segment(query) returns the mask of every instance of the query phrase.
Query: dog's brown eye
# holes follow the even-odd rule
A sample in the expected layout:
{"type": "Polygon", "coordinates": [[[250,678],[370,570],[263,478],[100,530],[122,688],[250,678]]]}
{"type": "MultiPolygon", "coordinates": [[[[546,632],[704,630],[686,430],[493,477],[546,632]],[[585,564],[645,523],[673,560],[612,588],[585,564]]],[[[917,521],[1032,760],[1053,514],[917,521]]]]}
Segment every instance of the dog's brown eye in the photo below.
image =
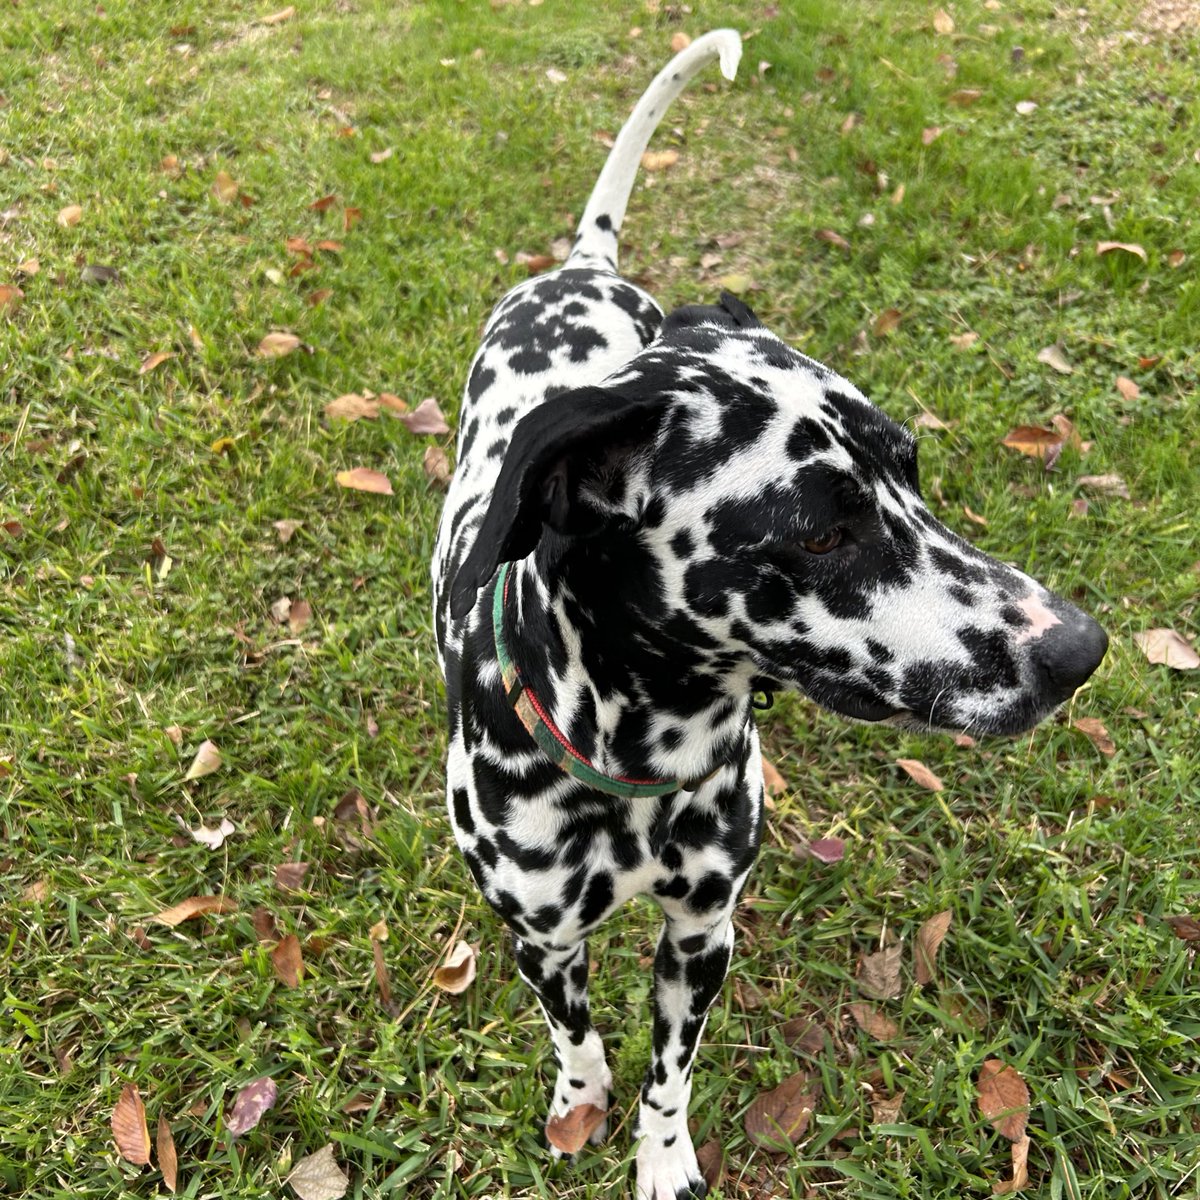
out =
{"type": "Polygon", "coordinates": [[[806,539],[802,544],[807,552],[820,555],[828,553],[835,549],[843,542],[843,530],[835,528],[819,538],[806,539]]]}

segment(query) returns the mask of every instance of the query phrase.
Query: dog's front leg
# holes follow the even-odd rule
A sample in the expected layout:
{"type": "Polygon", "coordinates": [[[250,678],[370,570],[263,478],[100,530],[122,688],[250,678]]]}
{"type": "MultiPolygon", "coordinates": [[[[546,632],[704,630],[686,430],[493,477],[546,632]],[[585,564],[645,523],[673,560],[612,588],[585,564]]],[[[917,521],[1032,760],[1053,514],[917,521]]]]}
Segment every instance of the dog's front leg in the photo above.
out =
{"type": "MultiPolygon", "coordinates": [[[[547,1020],[559,1070],[549,1108],[549,1117],[563,1117],[573,1108],[589,1104],[605,1111],[609,1106],[612,1077],[606,1062],[601,1039],[591,1022],[587,991],[588,961],[586,940],[564,947],[551,941],[541,942],[534,938],[514,936],[514,950],[520,975],[536,994],[547,1020]]],[[[594,1130],[589,1139],[595,1145],[607,1135],[606,1120],[594,1130]]],[[[555,1158],[562,1152],[551,1146],[555,1158]]]]}
{"type": "Polygon", "coordinates": [[[733,943],[732,902],[718,910],[695,915],[683,901],[666,901],[663,906],[667,920],[661,933],[655,959],[655,1002],[652,1057],[642,1089],[637,1134],[642,1140],[637,1153],[637,1193],[640,1200],[683,1200],[706,1195],[707,1187],[700,1172],[687,1124],[693,1063],[706,1015],[720,989],[729,965],[733,943]]]}

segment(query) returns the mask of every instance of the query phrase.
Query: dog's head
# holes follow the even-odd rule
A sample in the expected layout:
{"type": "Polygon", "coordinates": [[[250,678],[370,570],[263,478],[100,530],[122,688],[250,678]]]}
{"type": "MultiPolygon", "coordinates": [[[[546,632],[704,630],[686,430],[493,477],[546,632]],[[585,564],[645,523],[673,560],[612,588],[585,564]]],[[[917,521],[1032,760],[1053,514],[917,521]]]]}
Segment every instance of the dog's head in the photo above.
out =
{"type": "Polygon", "coordinates": [[[463,616],[500,562],[523,558],[542,544],[549,570],[562,572],[568,587],[609,596],[639,641],[706,674],[723,672],[757,686],[797,687],[824,707],[852,718],[926,728],[1011,734],[1029,728],[1071,696],[1101,662],[1108,640],[1095,621],[1018,570],[989,557],[952,533],[931,514],[919,495],[916,441],[846,381],[771,335],[740,302],[726,295],[718,308],[688,307],[669,316],[657,340],[602,386],[556,398],[525,417],[517,428],[486,518],[454,583],[453,610],[463,616]]]}

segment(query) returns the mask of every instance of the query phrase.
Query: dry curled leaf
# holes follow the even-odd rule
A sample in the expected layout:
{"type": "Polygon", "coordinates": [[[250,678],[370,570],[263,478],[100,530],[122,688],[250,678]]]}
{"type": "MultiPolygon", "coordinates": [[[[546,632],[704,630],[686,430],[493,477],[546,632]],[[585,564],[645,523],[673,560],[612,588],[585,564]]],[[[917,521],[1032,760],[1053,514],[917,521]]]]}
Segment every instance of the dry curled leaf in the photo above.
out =
{"type": "Polygon", "coordinates": [[[377,152],[373,152],[369,155],[370,161],[374,164],[379,164],[391,158],[393,154],[393,149],[389,147],[377,152]]]}
{"type": "Polygon", "coordinates": [[[1140,389],[1137,383],[1131,379],[1123,375],[1118,375],[1115,382],[1117,390],[1126,401],[1132,401],[1140,397],[1140,389]]]}
{"type": "Polygon", "coordinates": [[[301,945],[296,934],[288,934],[279,941],[271,951],[272,967],[277,977],[289,988],[299,987],[304,971],[301,945]]]}
{"type": "Polygon", "coordinates": [[[426,397],[412,412],[398,412],[397,417],[411,433],[418,434],[446,434],[450,428],[435,399],[426,397]]]}
{"type": "Polygon", "coordinates": [[[82,218],[83,213],[83,209],[80,205],[74,204],[66,206],[59,211],[56,218],[57,223],[64,228],[69,228],[78,224],[82,218]]]}
{"type": "Polygon", "coordinates": [[[673,166],[679,159],[679,151],[674,148],[661,151],[646,151],[642,154],[641,161],[642,168],[649,172],[657,172],[673,166]]]}
{"type": "Polygon", "coordinates": [[[1200,667],[1200,656],[1188,640],[1176,631],[1168,628],[1155,628],[1133,634],[1133,640],[1151,664],[1163,664],[1177,670],[1192,670],[1200,667]]]}
{"type": "Polygon", "coordinates": [[[153,371],[163,363],[175,356],[173,351],[161,351],[149,355],[143,360],[139,368],[139,375],[144,375],[153,371]]]}
{"type": "Polygon", "coordinates": [[[981,1066],[978,1083],[978,1102],[981,1115],[1003,1136],[1015,1142],[1024,1135],[1029,1103],[1029,1092],[1020,1074],[1013,1068],[996,1059],[988,1059],[981,1066]]]}
{"type": "Polygon", "coordinates": [[[218,826],[214,828],[210,828],[202,824],[197,828],[187,830],[192,839],[214,851],[220,849],[227,837],[236,831],[234,823],[227,818],[223,818],[218,826]]]}
{"type": "Polygon", "coordinates": [[[949,103],[962,107],[969,107],[979,100],[983,95],[982,90],[970,88],[968,89],[960,89],[949,95],[948,99],[949,103]]]}
{"type": "Polygon", "coordinates": [[[582,1149],[591,1135],[604,1121],[607,1111],[590,1104],[584,1104],[573,1107],[564,1116],[553,1116],[549,1118],[545,1129],[547,1140],[558,1149],[567,1154],[573,1154],[582,1149]]]}
{"type": "Polygon", "coordinates": [[[933,29],[939,34],[946,35],[952,34],[955,28],[955,24],[951,16],[943,9],[938,9],[934,14],[932,20],[933,29]]]}
{"type": "Polygon", "coordinates": [[[272,913],[264,907],[260,906],[255,908],[251,916],[251,922],[259,941],[265,943],[274,943],[280,940],[281,936],[272,913]]]}
{"type": "Polygon", "coordinates": [[[970,348],[979,339],[979,334],[974,331],[967,331],[961,334],[951,335],[949,339],[951,344],[957,349],[961,350],[970,348]]]}
{"type": "Polygon", "coordinates": [[[690,45],[692,40],[690,36],[684,31],[677,31],[672,36],[670,43],[671,49],[673,54],[680,53],[690,45]]]}
{"type": "Polygon", "coordinates": [[[214,197],[222,204],[230,204],[237,198],[239,189],[238,184],[226,171],[222,170],[217,173],[211,189],[214,197]]]}
{"type": "Polygon", "coordinates": [[[336,473],[336,482],[343,488],[384,495],[393,495],[393,489],[387,477],[381,473],[367,468],[360,467],[336,473]]]}
{"type": "Polygon", "coordinates": [[[277,865],[274,872],[274,881],[279,890],[292,891],[300,890],[309,868],[308,862],[285,862],[277,865]]]}
{"type": "Polygon", "coordinates": [[[1061,451],[1064,439],[1058,430],[1044,427],[1023,425],[1011,429],[1001,441],[1004,446],[1025,455],[1041,459],[1056,458],[1061,451]]]}
{"type": "Polygon", "coordinates": [[[1056,371],[1063,374],[1070,374],[1074,373],[1074,367],[1066,358],[1060,346],[1056,343],[1047,346],[1038,351],[1036,357],[1037,361],[1049,366],[1056,371]]]}
{"type": "Polygon", "coordinates": [[[921,140],[923,145],[929,146],[940,137],[943,131],[942,127],[933,126],[935,127],[927,127],[922,130],[921,140]]]}
{"type": "Polygon", "coordinates": [[[822,229],[817,231],[814,236],[819,240],[827,242],[844,250],[850,250],[850,244],[847,239],[832,229],[822,229]]]}
{"type": "Polygon", "coordinates": [[[349,1179],[335,1161],[332,1142],[317,1152],[302,1159],[296,1164],[286,1181],[302,1200],[339,1200],[349,1188],[349,1179]]]}
{"type": "Polygon", "coordinates": [[[1096,255],[1104,255],[1116,251],[1121,251],[1137,257],[1144,261],[1148,258],[1146,252],[1140,244],[1114,241],[1098,241],[1096,245],[1096,255]]]}
{"type": "Polygon", "coordinates": [[[828,864],[832,864],[843,860],[845,855],[845,843],[843,839],[837,838],[825,838],[810,841],[804,845],[803,850],[810,856],[818,861],[828,864]]]}
{"type": "Polygon", "coordinates": [[[936,963],[939,950],[952,921],[952,912],[948,908],[926,920],[917,931],[915,943],[915,977],[918,984],[925,985],[936,979],[936,963]]]}
{"type": "Polygon", "coordinates": [[[875,336],[885,336],[897,328],[903,319],[900,311],[895,308],[889,308],[882,311],[873,323],[872,330],[875,336]]]}
{"type": "Polygon", "coordinates": [[[714,1192],[724,1183],[724,1165],[725,1157],[723,1147],[716,1140],[710,1140],[696,1149],[697,1162],[704,1180],[710,1192],[714,1192]]]}
{"type": "Polygon", "coordinates": [[[476,953],[474,948],[464,941],[459,939],[451,949],[442,965],[436,968],[433,974],[433,982],[438,988],[452,995],[458,995],[465,991],[474,979],[476,974],[476,953]]]}
{"type": "Polygon", "coordinates": [[[222,895],[203,895],[191,897],[152,916],[149,920],[175,927],[184,921],[200,915],[211,913],[218,914],[237,911],[238,906],[236,902],[222,895]]]}
{"type": "Polygon", "coordinates": [[[283,9],[267,16],[259,19],[258,24],[265,25],[276,25],[287,21],[294,17],[296,11],[294,6],[288,6],[283,9]]]}
{"type": "Polygon", "coordinates": [[[854,1002],[847,1006],[849,1012],[860,1029],[879,1041],[894,1041],[899,1035],[899,1026],[889,1017],[871,1005],[861,1002],[854,1002]]]}
{"type": "Polygon", "coordinates": [[[1166,916],[1164,920],[1181,940],[1192,942],[1200,942],[1200,918],[1186,915],[1166,916]]]}
{"type": "Polygon", "coordinates": [[[767,795],[773,797],[782,794],[788,790],[787,782],[779,770],[772,762],[762,755],[761,760],[764,787],[767,795]]]}
{"type": "Polygon", "coordinates": [[[272,523],[273,527],[276,531],[278,540],[281,544],[287,544],[302,525],[302,521],[290,519],[282,519],[272,523]]]}
{"type": "Polygon", "coordinates": [[[435,485],[443,489],[449,486],[452,475],[447,454],[440,446],[431,445],[426,448],[423,457],[423,467],[426,477],[435,485]]]}
{"type": "Polygon", "coordinates": [[[875,953],[860,958],[856,979],[859,989],[869,997],[881,1000],[891,999],[901,995],[901,960],[904,946],[898,942],[875,953]]]}
{"type": "Polygon", "coordinates": [[[1104,474],[1100,475],[1088,475],[1080,476],[1077,481],[1080,486],[1091,491],[1107,495],[1113,495],[1126,500],[1130,499],[1130,492],[1127,484],[1121,476],[1116,474],[1104,474]]]}
{"type": "Polygon", "coordinates": [[[1013,1141],[1011,1148],[1012,1172],[1012,1179],[995,1182],[993,1186],[993,1195],[1001,1195],[1010,1194],[1020,1190],[1028,1183],[1028,1175],[1027,1164],[1030,1139],[1027,1134],[1013,1141]]]}
{"type": "Polygon", "coordinates": [[[150,1141],[144,1106],[136,1085],[131,1083],[124,1086],[111,1115],[111,1127],[118,1151],[123,1159],[140,1166],[150,1162],[150,1141]]]}
{"type": "Polygon", "coordinates": [[[233,1137],[238,1137],[256,1127],[266,1111],[274,1105],[277,1097],[277,1086],[271,1077],[260,1077],[250,1082],[236,1094],[232,1108],[226,1118],[226,1130],[233,1137]]]}
{"type": "Polygon", "coordinates": [[[261,357],[281,357],[291,353],[300,347],[301,339],[294,334],[283,332],[272,332],[263,337],[255,352],[261,357]]]}
{"type": "Polygon", "coordinates": [[[1084,734],[1103,755],[1111,757],[1116,753],[1115,744],[1102,721],[1097,718],[1087,717],[1072,720],[1072,727],[1084,734]]]}
{"type": "Polygon", "coordinates": [[[156,1150],[159,1167],[168,1190],[174,1194],[177,1190],[177,1178],[178,1164],[176,1150],[169,1123],[165,1117],[160,1114],[157,1125],[156,1140],[156,1150]]]}
{"type": "Polygon", "coordinates": [[[303,599],[298,599],[291,607],[288,617],[289,631],[294,634],[299,634],[308,626],[312,617],[312,609],[310,603],[303,599]]]}
{"type": "Polygon", "coordinates": [[[14,285],[0,285],[0,313],[10,314],[16,311],[24,295],[22,289],[14,285]]]}
{"type": "Polygon", "coordinates": [[[944,789],[944,784],[939,777],[919,760],[905,759],[897,759],[896,764],[902,768],[916,783],[932,791],[939,792],[944,789]]]}
{"type": "Polygon", "coordinates": [[[368,398],[356,393],[347,393],[339,396],[324,406],[325,415],[331,419],[338,419],[351,422],[361,419],[376,419],[379,414],[380,405],[376,399],[368,398]]]}
{"type": "Polygon", "coordinates": [[[747,1110],[744,1121],[746,1135],[754,1144],[769,1151],[786,1152],[802,1137],[808,1128],[818,1095],[818,1085],[810,1082],[806,1072],[797,1072],[786,1079],[777,1087],[756,1097],[747,1110]]]}
{"type": "Polygon", "coordinates": [[[221,768],[222,762],[221,755],[215,743],[210,740],[206,739],[199,747],[185,775],[185,781],[191,781],[213,773],[221,768]]]}

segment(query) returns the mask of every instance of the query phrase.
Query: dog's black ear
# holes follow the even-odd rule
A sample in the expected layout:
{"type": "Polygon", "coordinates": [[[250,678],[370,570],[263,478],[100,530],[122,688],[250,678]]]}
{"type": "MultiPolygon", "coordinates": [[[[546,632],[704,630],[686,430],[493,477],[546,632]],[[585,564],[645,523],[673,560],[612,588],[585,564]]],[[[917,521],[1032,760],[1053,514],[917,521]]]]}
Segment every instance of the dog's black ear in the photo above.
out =
{"type": "Polygon", "coordinates": [[[686,305],[672,311],[665,319],[660,330],[659,339],[666,339],[675,331],[706,324],[735,329],[761,328],[762,324],[749,307],[731,293],[721,292],[717,305],[686,305]]]}
{"type": "Polygon", "coordinates": [[[601,531],[609,517],[603,508],[587,502],[592,493],[625,484],[620,462],[652,436],[666,408],[665,399],[635,399],[598,387],[586,387],[544,402],[520,420],[515,429],[483,521],[475,535],[472,549],[457,571],[451,594],[451,615],[458,620],[471,611],[479,589],[490,579],[501,562],[523,559],[536,548],[544,526],[568,536],[585,536],[601,531]]]}

